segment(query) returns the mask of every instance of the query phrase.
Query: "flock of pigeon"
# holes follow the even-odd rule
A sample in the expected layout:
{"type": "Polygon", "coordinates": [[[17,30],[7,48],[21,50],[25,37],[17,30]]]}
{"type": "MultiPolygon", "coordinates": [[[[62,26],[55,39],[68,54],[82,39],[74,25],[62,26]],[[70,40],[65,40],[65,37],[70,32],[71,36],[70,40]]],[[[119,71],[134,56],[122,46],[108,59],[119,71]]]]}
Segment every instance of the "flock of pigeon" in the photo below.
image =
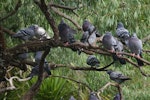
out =
{"type": "MultiPolygon", "coordinates": [[[[117,26],[116,31],[117,38],[113,36],[111,32],[107,32],[103,35],[102,42],[103,47],[114,54],[111,55],[114,61],[118,60],[120,63],[121,64],[126,64],[126,60],[120,57],[124,55],[119,54],[115,54],[112,52],[123,52],[124,48],[123,48],[125,44],[127,46],[133,55],[137,55],[140,58],[142,58],[142,43],[140,39],[136,36],[136,33],[135,33],[131,36],[129,32],[124,26],[122,22],[119,22],[117,26]]],[[[37,39],[41,40],[45,39],[49,39],[50,37],[47,33],[44,28],[37,25],[31,25],[29,27],[18,31],[16,34],[12,35],[12,37],[21,39],[24,41],[31,41],[37,39]]],[[[93,25],[87,20],[86,19],[83,23],[82,27],[83,31],[83,34],[80,40],[80,42],[84,43],[85,45],[94,46],[95,46],[97,41],[97,37],[99,37],[101,36],[97,30],[94,25],[93,25]]],[[[62,20],[58,26],[59,33],[60,39],[64,44],[64,45],[68,45],[76,42],[74,35],[77,32],[73,29],[62,20]]],[[[110,70],[106,71],[109,75],[110,79],[120,84],[126,80],[130,80],[130,78],[126,76],[125,77],[122,73],[110,70]]],[[[34,75],[38,75],[39,71],[39,62],[40,62],[43,51],[37,51],[35,54],[35,61],[37,64],[38,65],[34,66],[31,72],[28,77],[33,77],[34,75]]],[[[92,67],[99,67],[100,61],[93,55],[89,55],[86,63],[92,67]]],[[[49,74],[47,75],[51,75],[50,68],[48,65],[48,63],[45,58],[44,66],[44,70],[49,74]]],[[[28,55],[28,53],[26,53],[18,55],[19,59],[22,60],[27,59],[28,55]]],[[[144,66],[143,61],[139,60],[141,59],[136,58],[137,62],[139,66],[144,66]]],[[[79,54],[81,54],[82,50],[83,49],[70,48],[74,51],[78,51],[79,54]]],[[[92,100],[99,100],[97,99],[89,99],[92,100]]],[[[116,100],[120,100],[118,99],[113,99],[116,100]]],[[[69,99],[72,100],[74,99],[69,99]]]]}

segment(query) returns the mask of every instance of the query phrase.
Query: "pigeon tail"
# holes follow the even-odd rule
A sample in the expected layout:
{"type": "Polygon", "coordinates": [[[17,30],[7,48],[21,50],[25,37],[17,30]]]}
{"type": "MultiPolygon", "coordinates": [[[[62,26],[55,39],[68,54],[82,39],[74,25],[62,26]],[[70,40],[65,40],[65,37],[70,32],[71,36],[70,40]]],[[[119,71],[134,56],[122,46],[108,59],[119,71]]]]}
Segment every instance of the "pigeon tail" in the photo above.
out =
{"type": "MultiPolygon", "coordinates": [[[[143,66],[144,65],[143,61],[137,58],[136,59],[139,66],[143,66]]],[[[143,58],[142,55],[142,51],[139,56],[142,58],[143,58]]]]}
{"type": "Polygon", "coordinates": [[[125,59],[121,58],[119,58],[116,54],[112,54],[114,55],[112,56],[114,61],[115,61],[119,60],[120,64],[126,64],[126,63],[125,59]]]}
{"type": "Polygon", "coordinates": [[[143,61],[137,58],[136,59],[139,66],[143,66],[144,65],[143,61]]]}
{"type": "Polygon", "coordinates": [[[126,64],[126,60],[122,58],[119,58],[119,62],[122,64],[126,64]]]}

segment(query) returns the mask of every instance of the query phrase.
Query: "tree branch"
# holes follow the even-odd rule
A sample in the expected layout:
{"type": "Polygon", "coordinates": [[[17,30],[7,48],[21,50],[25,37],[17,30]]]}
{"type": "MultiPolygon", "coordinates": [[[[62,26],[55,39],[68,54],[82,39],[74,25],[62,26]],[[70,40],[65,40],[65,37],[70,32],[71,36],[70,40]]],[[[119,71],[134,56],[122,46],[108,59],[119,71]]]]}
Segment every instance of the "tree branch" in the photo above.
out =
{"type": "Polygon", "coordinates": [[[45,2],[45,0],[40,0],[40,2],[39,2],[36,0],[34,0],[35,4],[37,4],[45,16],[52,29],[54,33],[54,39],[57,39],[55,40],[59,39],[59,32],[55,22],[53,18],[49,12],[48,13],[48,8],[45,2]]]}
{"type": "Polygon", "coordinates": [[[0,17],[0,22],[4,20],[13,15],[18,11],[19,7],[21,7],[21,0],[18,0],[18,1],[13,11],[12,11],[5,16],[1,18],[0,17]]]}
{"type": "Polygon", "coordinates": [[[69,20],[70,21],[76,26],[78,30],[82,30],[81,26],[69,16],[68,16],[57,9],[53,7],[50,7],[55,13],[69,20]]]}
{"type": "Polygon", "coordinates": [[[28,92],[24,95],[22,99],[25,100],[33,100],[33,97],[38,91],[43,79],[43,75],[44,63],[45,59],[48,54],[50,50],[50,48],[48,49],[46,49],[41,58],[41,60],[39,66],[39,73],[37,82],[32,86],[28,92]]]}
{"type": "Polygon", "coordinates": [[[1,93],[12,90],[16,89],[16,88],[13,83],[13,80],[16,79],[20,82],[28,81],[30,78],[31,77],[22,79],[18,78],[20,77],[15,76],[11,77],[9,80],[6,76],[5,78],[10,84],[10,86],[5,88],[0,89],[0,93],[1,93]]]}

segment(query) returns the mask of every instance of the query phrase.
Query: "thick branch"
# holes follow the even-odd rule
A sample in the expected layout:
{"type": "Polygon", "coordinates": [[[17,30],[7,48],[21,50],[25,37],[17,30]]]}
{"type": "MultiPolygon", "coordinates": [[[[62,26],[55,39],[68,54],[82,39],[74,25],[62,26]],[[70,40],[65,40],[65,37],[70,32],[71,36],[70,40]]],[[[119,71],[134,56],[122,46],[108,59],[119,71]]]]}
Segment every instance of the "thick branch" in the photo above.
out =
{"type": "Polygon", "coordinates": [[[0,22],[4,20],[13,15],[18,11],[19,7],[21,7],[21,0],[18,0],[17,5],[16,3],[15,9],[5,16],[1,18],[0,17],[0,22]]]}
{"type": "Polygon", "coordinates": [[[38,2],[37,0],[34,0],[35,4],[37,4],[38,5],[45,16],[52,29],[54,33],[54,39],[58,40],[57,39],[59,38],[59,34],[58,29],[54,20],[50,13],[48,12],[48,8],[45,2],[45,0],[39,0],[42,2],[38,2]]]}
{"type": "Polygon", "coordinates": [[[23,96],[23,100],[33,100],[33,97],[38,91],[43,79],[43,75],[44,63],[45,59],[48,54],[50,50],[50,48],[46,50],[42,56],[41,59],[39,66],[39,73],[37,82],[33,85],[27,93],[23,96]]]}

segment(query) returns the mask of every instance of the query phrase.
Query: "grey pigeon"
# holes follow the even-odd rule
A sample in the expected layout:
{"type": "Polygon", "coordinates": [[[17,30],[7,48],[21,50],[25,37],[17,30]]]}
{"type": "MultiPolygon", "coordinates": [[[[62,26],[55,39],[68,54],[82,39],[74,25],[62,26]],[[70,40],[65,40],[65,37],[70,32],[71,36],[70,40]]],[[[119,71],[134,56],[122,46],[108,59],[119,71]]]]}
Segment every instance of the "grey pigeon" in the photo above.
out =
{"type": "MultiPolygon", "coordinates": [[[[119,41],[116,39],[117,45],[115,47],[115,51],[118,52],[123,52],[123,44],[119,41]]],[[[124,56],[120,54],[118,55],[119,54],[113,56],[115,60],[116,59],[117,60],[118,59],[121,64],[126,64],[126,60],[122,58],[118,58],[118,56],[122,57],[124,56]]]]}
{"type": "Polygon", "coordinates": [[[35,35],[35,31],[38,27],[38,25],[32,25],[27,28],[19,30],[17,33],[12,35],[12,37],[17,38],[19,38],[25,41],[27,41],[33,39],[35,35]]]}
{"type": "Polygon", "coordinates": [[[117,42],[115,38],[113,37],[111,32],[106,32],[104,36],[103,35],[102,43],[105,49],[106,48],[107,50],[111,50],[109,51],[113,52],[115,51],[115,46],[117,46],[117,42]]]}
{"type": "MultiPolygon", "coordinates": [[[[135,32],[132,37],[131,35],[131,39],[130,37],[127,44],[131,52],[136,55],[140,58],[142,58],[142,42],[137,36],[135,32]]],[[[143,66],[144,65],[143,61],[139,60],[141,59],[136,58],[137,62],[139,66],[143,66]]]]}
{"type": "MultiPolygon", "coordinates": [[[[34,76],[35,76],[39,74],[39,65],[36,65],[36,66],[32,68],[31,73],[27,76],[30,77],[32,78],[34,76]]],[[[44,71],[47,72],[48,75],[51,75],[51,72],[49,66],[47,62],[44,62],[44,71]]]]}
{"type": "Polygon", "coordinates": [[[80,40],[81,42],[87,45],[88,45],[88,41],[89,33],[88,31],[85,31],[83,34],[81,39],[80,40]]]}
{"type": "Polygon", "coordinates": [[[120,84],[127,80],[131,80],[131,78],[130,78],[126,76],[125,76],[120,72],[109,70],[108,69],[107,74],[109,74],[110,79],[118,83],[119,84],[120,84]]]}
{"type": "Polygon", "coordinates": [[[95,92],[91,92],[89,98],[89,100],[99,100],[95,92]]]}
{"type": "Polygon", "coordinates": [[[87,61],[86,61],[88,65],[90,65],[92,67],[97,66],[95,67],[99,67],[100,63],[100,62],[94,55],[90,55],[89,57],[88,55],[87,61]]]}
{"type": "MultiPolygon", "coordinates": [[[[41,58],[43,54],[43,51],[37,51],[35,54],[35,61],[37,64],[37,68],[39,64],[40,64],[41,58]]],[[[47,61],[46,60],[45,58],[44,64],[44,68],[47,73],[49,74],[47,75],[51,75],[50,68],[47,61]]],[[[38,69],[36,68],[37,69],[32,69],[34,70],[38,69]]]]}
{"type": "Polygon", "coordinates": [[[22,53],[24,54],[19,54],[18,57],[18,59],[22,61],[26,59],[27,59],[29,54],[27,53],[22,53]]]}
{"type": "MultiPolygon", "coordinates": [[[[122,43],[115,38],[113,37],[111,32],[106,32],[104,36],[103,35],[102,43],[104,47],[105,48],[110,51],[112,52],[116,52],[114,51],[118,52],[122,52],[123,51],[123,47],[122,43]]],[[[126,64],[126,61],[124,59],[120,58],[117,58],[119,57],[115,54],[112,55],[114,61],[119,60],[120,63],[122,64],[126,64]]]]}
{"type": "Polygon", "coordinates": [[[29,26],[29,27],[18,31],[16,34],[12,35],[12,37],[19,38],[25,41],[32,40],[35,38],[36,39],[41,39],[39,40],[45,39],[49,39],[50,37],[47,33],[44,28],[37,25],[33,25],[29,26]]]}
{"type": "Polygon", "coordinates": [[[74,34],[77,32],[70,27],[62,20],[58,26],[59,31],[59,35],[61,39],[62,42],[65,43],[69,43],[70,44],[75,42],[76,41],[73,34],[74,34]]]}
{"type": "Polygon", "coordinates": [[[120,94],[118,92],[113,99],[114,100],[121,100],[120,94]]]}
{"type": "Polygon", "coordinates": [[[119,22],[116,29],[116,33],[118,37],[119,39],[120,37],[120,39],[123,43],[127,43],[125,42],[130,36],[130,35],[129,31],[125,28],[124,27],[123,23],[121,22],[119,22]]]}
{"type": "Polygon", "coordinates": [[[75,96],[72,96],[68,99],[71,100],[77,100],[73,97],[75,96]]]}

